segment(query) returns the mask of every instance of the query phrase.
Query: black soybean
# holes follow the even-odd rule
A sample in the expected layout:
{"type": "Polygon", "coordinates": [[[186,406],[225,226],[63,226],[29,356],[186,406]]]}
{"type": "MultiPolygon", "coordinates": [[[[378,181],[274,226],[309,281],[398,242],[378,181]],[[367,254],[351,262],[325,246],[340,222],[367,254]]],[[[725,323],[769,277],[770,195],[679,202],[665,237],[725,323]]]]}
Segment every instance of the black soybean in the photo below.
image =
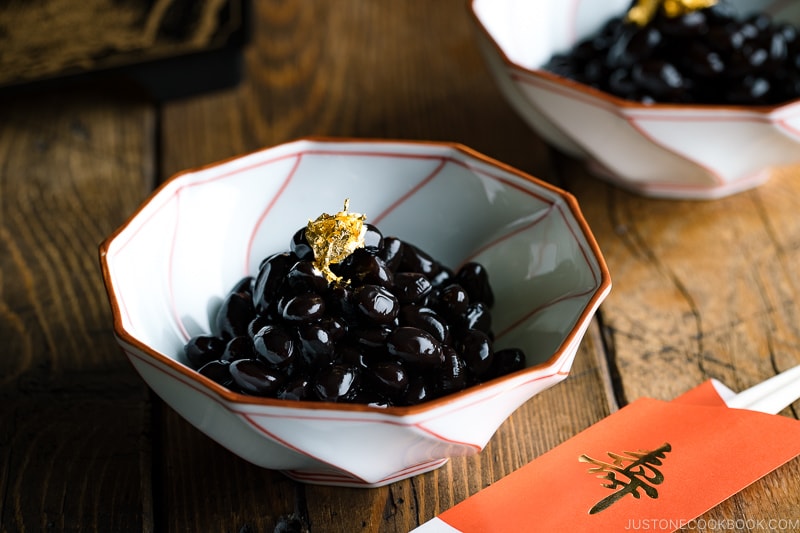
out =
{"type": "Polygon", "coordinates": [[[429,280],[422,273],[406,272],[401,272],[394,276],[395,293],[398,300],[402,303],[416,303],[424,300],[432,290],[432,286],[429,280]]]}
{"type": "Polygon", "coordinates": [[[491,341],[485,333],[477,330],[469,330],[462,336],[459,347],[461,355],[466,365],[475,375],[480,376],[487,372],[490,368],[492,364],[494,354],[491,341]]]}
{"type": "Polygon", "coordinates": [[[426,368],[441,366],[443,354],[441,344],[429,333],[421,329],[407,326],[401,326],[392,331],[387,340],[387,349],[389,353],[409,365],[426,368]]]}
{"type": "Polygon", "coordinates": [[[253,304],[251,295],[247,292],[230,292],[223,302],[216,316],[216,330],[218,335],[224,338],[229,339],[237,336],[246,335],[249,324],[255,316],[255,310],[253,304]]]}
{"type": "Polygon", "coordinates": [[[342,343],[337,345],[336,348],[335,359],[340,362],[362,368],[367,368],[367,360],[366,351],[363,347],[351,344],[342,343]]]}
{"type": "Polygon", "coordinates": [[[378,253],[381,249],[383,245],[383,236],[380,230],[375,226],[366,222],[364,225],[365,230],[364,237],[364,249],[372,253],[378,253]]]}
{"type": "Polygon", "coordinates": [[[376,385],[376,389],[390,398],[394,398],[403,393],[408,384],[409,377],[402,363],[398,361],[381,361],[369,368],[371,377],[376,385]]]}
{"type": "Polygon", "coordinates": [[[525,365],[525,356],[521,349],[514,348],[508,348],[495,351],[491,370],[491,377],[495,377],[505,375],[522,369],[525,365]]]}
{"type": "Polygon", "coordinates": [[[230,362],[217,360],[207,363],[198,369],[198,373],[225,387],[229,387],[234,383],[230,373],[230,362]]]}
{"type": "Polygon", "coordinates": [[[369,252],[365,249],[361,248],[352,253],[339,267],[332,269],[336,274],[348,279],[355,285],[370,284],[382,286],[387,288],[392,286],[394,275],[381,258],[375,254],[369,252]]]}
{"type": "Polygon", "coordinates": [[[236,386],[243,392],[247,394],[261,396],[270,396],[277,392],[281,384],[282,375],[276,370],[269,368],[266,364],[259,360],[255,359],[241,359],[230,364],[230,373],[236,386]]]}
{"type": "Polygon", "coordinates": [[[231,292],[244,293],[252,297],[252,295],[255,279],[251,276],[246,276],[239,281],[232,289],[231,292]]]}
{"type": "Polygon", "coordinates": [[[343,338],[347,334],[348,328],[347,323],[340,318],[329,316],[325,316],[319,320],[319,325],[327,331],[332,341],[336,342],[343,338]]]}
{"type": "Polygon", "coordinates": [[[411,326],[424,330],[431,334],[439,343],[450,344],[450,328],[446,320],[445,320],[431,308],[425,307],[418,307],[414,305],[406,305],[401,309],[400,320],[400,325],[411,326]]]}
{"type": "Polygon", "coordinates": [[[464,288],[457,284],[450,284],[442,289],[437,296],[437,300],[436,307],[443,315],[452,320],[465,314],[469,305],[469,296],[464,288]]]}
{"type": "Polygon", "coordinates": [[[328,282],[322,273],[314,267],[312,261],[306,260],[301,260],[294,264],[288,271],[285,276],[284,286],[288,288],[294,294],[305,292],[310,292],[323,293],[327,288],[328,282]]]}
{"type": "Polygon", "coordinates": [[[397,298],[388,290],[381,286],[368,284],[357,288],[354,292],[354,301],[357,310],[360,316],[369,323],[376,324],[386,324],[395,320],[399,312],[400,305],[397,298]]]}
{"type": "Polygon", "coordinates": [[[322,317],[325,311],[325,303],[322,297],[315,293],[304,293],[294,296],[288,297],[282,306],[281,314],[284,319],[291,322],[311,321],[322,317]]]}
{"type": "Polygon", "coordinates": [[[378,407],[415,405],[525,367],[525,357],[521,350],[509,349],[493,353],[490,308],[495,300],[485,268],[471,261],[454,272],[419,248],[395,237],[384,237],[376,226],[367,225],[364,245],[331,269],[345,281],[330,283],[313,264],[313,250],[305,239],[305,227],[293,234],[288,251],[264,258],[255,277],[246,277],[237,282],[223,300],[213,324],[213,334],[193,336],[184,346],[185,360],[201,374],[238,393],[298,401],[355,402],[378,407]]]}
{"type": "Polygon", "coordinates": [[[776,105],[800,97],[800,83],[797,84],[800,52],[796,26],[776,21],[763,12],[744,18],[738,16],[729,1],[722,0],[713,6],[693,11],[678,17],[669,17],[661,11],[642,29],[622,16],[614,17],[596,34],[580,41],[568,52],[554,55],[543,67],[558,75],[571,78],[623,98],[645,102],[757,105],[776,105]]]}
{"type": "Polygon", "coordinates": [[[463,316],[464,320],[463,325],[464,329],[473,329],[482,331],[488,335],[491,334],[491,314],[487,305],[481,302],[477,302],[468,305],[467,309],[463,316]]]}
{"type": "Polygon", "coordinates": [[[224,351],[226,344],[221,338],[210,335],[199,335],[190,339],[184,347],[184,353],[190,365],[195,368],[199,368],[212,361],[217,360],[221,357],[224,351]]]}
{"type": "Polygon", "coordinates": [[[334,364],[322,368],[318,373],[313,384],[313,389],[320,400],[334,402],[351,401],[356,398],[359,391],[360,372],[357,366],[343,364],[334,364]]]}
{"type": "Polygon", "coordinates": [[[463,358],[451,347],[444,348],[444,358],[442,371],[440,377],[440,386],[442,391],[446,393],[453,392],[464,389],[467,385],[467,366],[463,358]]]}
{"type": "Polygon", "coordinates": [[[355,345],[363,349],[379,349],[385,347],[387,340],[394,328],[386,324],[372,325],[365,325],[355,324],[349,330],[349,334],[355,345]]]}
{"type": "Polygon", "coordinates": [[[253,288],[253,301],[257,312],[261,314],[267,313],[270,309],[277,296],[277,291],[283,282],[289,269],[297,260],[297,256],[292,253],[278,253],[270,256],[263,260],[260,266],[253,288]]]}
{"type": "Polygon", "coordinates": [[[416,405],[431,400],[438,396],[439,392],[435,386],[429,380],[422,376],[418,376],[411,379],[400,399],[398,403],[401,405],[416,405]]]}
{"type": "Polygon", "coordinates": [[[311,322],[309,323],[304,323],[298,326],[298,335],[306,361],[309,365],[318,366],[322,362],[332,362],[335,348],[335,344],[330,331],[321,322],[311,322]]]}
{"type": "Polygon", "coordinates": [[[456,274],[455,280],[459,285],[465,289],[471,302],[481,302],[491,308],[494,304],[494,295],[490,283],[488,273],[481,263],[470,262],[463,265],[456,274]]]}
{"type": "Polygon", "coordinates": [[[299,350],[293,337],[286,330],[275,324],[271,324],[263,327],[254,334],[252,340],[256,356],[273,366],[281,367],[290,364],[295,358],[299,350]]]}
{"type": "Polygon", "coordinates": [[[311,383],[307,377],[301,376],[292,379],[279,388],[276,397],[280,399],[289,400],[295,400],[300,401],[310,399],[313,393],[311,383]]]}
{"type": "Polygon", "coordinates": [[[402,260],[404,242],[395,237],[386,237],[383,241],[383,246],[378,255],[384,262],[384,263],[391,271],[396,272],[402,260]]]}
{"type": "Polygon", "coordinates": [[[298,230],[293,236],[290,242],[290,249],[299,259],[304,260],[313,261],[314,257],[313,250],[306,237],[305,227],[298,230]]]}
{"type": "Polygon", "coordinates": [[[252,339],[247,335],[241,335],[231,339],[226,345],[222,355],[220,356],[220,360],[232,362],[241,359],[249,359],[255,357],[254,348],[252,339]]]}
{"type": "Polygon", "coordinates": [[[421,273],[428,277],[433,277],[442,269],[441,265],[428,254],[415,246],[408,243],[404,243],[403,252],[399,268],[404,271],[421,273]]]}
{"type": "Polygon", "coordinates": [[[430,277],[431,284],[434,288],[444,286],[451,282],[455,274],[449,269],[445,267],[440,265],[439,271],[430,277]]]}
{"type": "Polygon", "coordinates": [[[329,315],[338,317],[345,321],[355,318],[356,310],[353,300],[353,289],[350,285],[337,284],[332,287],[329,287],[324,296],[327,310],[329,315]]]}

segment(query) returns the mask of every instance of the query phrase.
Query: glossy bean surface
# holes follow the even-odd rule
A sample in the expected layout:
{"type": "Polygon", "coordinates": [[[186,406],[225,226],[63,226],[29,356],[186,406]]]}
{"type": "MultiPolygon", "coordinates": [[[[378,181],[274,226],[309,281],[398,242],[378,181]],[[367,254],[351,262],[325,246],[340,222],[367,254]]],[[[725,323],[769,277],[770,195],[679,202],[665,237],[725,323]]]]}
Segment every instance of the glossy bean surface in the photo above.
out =
{"type": "Polygon", "coordinates": [[[722,0],[715,5],[672,18],[660,10],[646,26],[640,27],[621,16],[613,18],[597,33],[577,43],[571,50],[554,55],[542,68],[627,99],[649,103],[661,102],[680,103],[752,105],[774,105],[800,98],[800,43],[796,26],[773,20],[766,12],[740,17],[726,0],[722,0]]]}
{"type": "Polygon", "coordinates": [[[520,350],[492,351],[491,308],[494,298],[487,271],[480,263],[468,262],[455,272],[418,247],[392,236],[384,237],[376,226],[367,225],[364,245],[330,268],[341,280],[331,282],[314,265],[313,251],[305,236],[305,227],[296,231],[289,241],[289,251],[269,255],[261,261],[256,276],[241,278],[222,299],[211,332],[191,338],[184,346],[184,360],[201,374],[238,393],[270,397],[291,401],[315,401],[361,403],[376,407],[417,405],[523,367],[526,359],[520,350]]]}

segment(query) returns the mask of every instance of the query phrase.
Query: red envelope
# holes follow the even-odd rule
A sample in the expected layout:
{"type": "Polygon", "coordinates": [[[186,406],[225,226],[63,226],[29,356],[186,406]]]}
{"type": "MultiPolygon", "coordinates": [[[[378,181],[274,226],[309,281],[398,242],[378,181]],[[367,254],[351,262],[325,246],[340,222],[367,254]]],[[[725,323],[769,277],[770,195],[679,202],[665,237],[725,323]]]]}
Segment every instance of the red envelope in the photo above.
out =
{"type": "Polygon", "coordinates": [[[642,398],[611,415],[416,529],[414,533],[457,532],[468,533],[546,531],[626,531],[641,529],[656,531],[675,531],[800,453],[800,420],[727,407],[709,381],[671,402],[642,398]]]}

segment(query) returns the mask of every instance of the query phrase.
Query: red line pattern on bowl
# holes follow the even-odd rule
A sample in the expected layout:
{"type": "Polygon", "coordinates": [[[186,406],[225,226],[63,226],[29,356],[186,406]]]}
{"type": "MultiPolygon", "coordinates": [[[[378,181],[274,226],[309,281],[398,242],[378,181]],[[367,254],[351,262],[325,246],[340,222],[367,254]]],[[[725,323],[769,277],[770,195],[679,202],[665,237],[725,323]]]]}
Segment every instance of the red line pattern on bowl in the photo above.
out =
{"type": "MultiPolygon", "coordinates": [[[[787,119],[781,119],[776,122],[780,129],[789,136],[796,137],[800,139],[800,124],[796,127],[790,124],[787,119]]],[[[798,105],[798,110],[800,110],[800,105],[798,105]]]]}
{"type": "MultiPolygon", "coordinates": [[[[344,473],[343,469],[298,448],[266,429],[255,421],[256,418],[281,418],[297,420],[317,420],[392,425],[403,427],[413,427],[437,440],[446,444],[469,448],[478,453],[482,448],[481,444],[455,441],[438,434],[424,425],[449,414],[452,410],[438,410],[436,415],[413,423],[384,419],[380,420],[349,416],[345,413],[335,416],[321,416],[288,414],[284,415],[259,413],[251,410],[236,408],[197,382],[188,378],[179,372],[175,372],[150,358],[139,354],[129,349],[123,349],[126,356],[138,360],[171,379],[177,380],[213,401],[226,410],[241,417],[255,430],[294,452],[312,459],[322,464],[327,464],[344,473]]],[[[439,461],[414,465],[376,482],[355,481],[361,479],[348,471],[350,477],[331,474],[333,478],[343,477],[344,482],[367,485],[379,484],[396,477],[403,477],[410,471],[416,469],[424,471],[439,461]]],[[[560,366],[547,374],[541,375],[517,384],[514,388],[523,387],[533,382],[551,378],[557,375],[567,375],[563,368],[567,363],[566,356],[560,366]]],[[[460,405],[454,410],[459,410],[488,401],[505,391],[498,390],[495,394],[481,398],[469,403],[460,405]]],[[[318,474],[302,474],[298,471],[290,471],[291,476],[311,480],[318,474]]],[[[197,373],[198,380],[210,382],[213,389],[217,384],[197,373]]],[[[326,480],[326,476],[316,481],[326,480]]],[[[448,460],[444,459],[441,464],[448,460]]]]}
{"type": "MultiPolygon", "coordinates": [[[[261,226],[265,219],[274,207],[293,178],[301,162],[302,154],[297,154],[295,162],[280,187],[276,195],[272,198],[263,212],[258,219],[249,239],[244,262],[245,268],[244,274],[246,275],[247,265],[249,264],[249,260],[253,253],[253,245],[257,229],[261,226]]],[[[273,159],[270,164],[276,162],[273,159]]],[[[286,159],[284,158],[276,158],[279,159],[286,159]]]]}
{"type": "MultiPolygon", "coordinates": [[[[597,108],[614,115],[624,120],[641,135],[665,151],[679,157],[688,159],[701,168],[713,179],[716,185],[691,184],[682,184],[650,182],[637,185],[642,189],[667,188],[676,191],[685,190],[689,191],[727,185],[729,183],[714,169],[675,149],[669,147],[645,131],[640,125],[639,121],[684,122],[691,122],[700,120],[708,122],[751,122],[773,126],[793,136],[800,136],[800,130],[789,125],[788,121],[800,115],[800,104],[789,108],[788,117],[786,108],[781,109],[781,119],[772,115],[731,108],[728,114],[708,113],[701,105],[688,111],[682,109],[674,114],[665,114],[663,109],[617,108],[611,105],[603,99],[586,94],[591,88],[582,87],[568,88],[554,83],[541,75],[510,67],[511,76],[518,82],[542,88],[568,99],[574,100],[597,108]]],[[[760,172],[752,178],[745,178],[738,180],[742,185],[754,180],[759,181],[760,172]]],[[[622,185],[628,181],[616,180],[622,185]]]]}
{"type": "Polygon", "coordinates": [[[569,37],[570,41],[574,42],[578,40],[577,21],[578,23],[578,14],[580,11],[581,0],[573,0],[570,10],[570,14],[569,18],[570,22],[570,26],[569,37]]]}

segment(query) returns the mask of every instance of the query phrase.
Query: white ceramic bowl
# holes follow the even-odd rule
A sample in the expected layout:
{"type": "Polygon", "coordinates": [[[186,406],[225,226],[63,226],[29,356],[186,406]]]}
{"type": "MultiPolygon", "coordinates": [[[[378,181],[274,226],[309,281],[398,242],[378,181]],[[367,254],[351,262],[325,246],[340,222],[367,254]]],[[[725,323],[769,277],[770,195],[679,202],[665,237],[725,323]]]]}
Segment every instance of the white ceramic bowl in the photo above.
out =
{"type": "MultiPolygon", "coordinates": [[[[573,44],[594,33],[610,18],[624,14],[631,4],[630,0],[574,0],[559,2],[548,0],[472,0],[469,5],[481,47],[490,69],[504,95],[516,110],[543,139],[568,154],[587,161],[589,168],[598,175],[643,195],[658,197],[693,199],[713,199],[754,187],[768,179],[771,167],[800,163],[800,99],[772,107],[657,104],[650,105],[624,100],[582,84],[555,75],[540,69],[553,54],[569,50],[573,44]]],[[[800,3],[771,0],[732,0],[739,13],[768,12],[776,19],[800,25],[800,3]]]]}
{"type": "Polygon", "coordinates": [[[357,486],[378,486],[439,467],[451,456],[479,453],[499,426],[523,402],[566,377],[588,323],[611,287],[603,258],[573,196],[459,145],[439,143],[303,139],[181,174],[164,183],[100,248],[100,258],[119,344],[141,376],[164,401],[211,438],[248,461],[305,482],[357,486]],[[468,260],[480,261],[489,272],[497,301],[492,311],[496,347],[515,346],[527,351],[527,369],[418,406],[381,408],[362,405],[275,400],[236,394],[184,366],[183,345],[191,336],[210,331],[210,317],[236,281],[256,272],[262,257],[288,249],[292,234],[321,213],[338,211],[347,196],[351,211],[364,213],[386,235],[394,235],[426,251],[452,268],[468,260]]]}

